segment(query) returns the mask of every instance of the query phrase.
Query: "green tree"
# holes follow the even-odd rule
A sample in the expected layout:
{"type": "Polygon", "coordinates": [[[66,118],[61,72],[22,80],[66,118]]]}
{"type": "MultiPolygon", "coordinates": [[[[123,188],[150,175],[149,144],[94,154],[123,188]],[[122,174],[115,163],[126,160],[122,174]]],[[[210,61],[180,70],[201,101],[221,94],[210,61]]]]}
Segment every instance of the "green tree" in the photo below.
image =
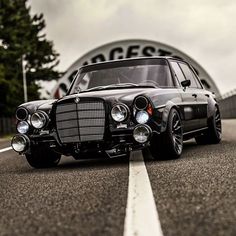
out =
{"type": "Polygon", "coordinates": [[[43,14],[30,15],[30,8],[27,3],[27,0],[0,0],[0,115],[12,115],[18,105],[24,101],[22,79],[22,56],[24,56],[26,64],[26,74],[28,89],[28,100],[34,100],[39,98],[38,87],[35,82],[38,80],[50,80],[58,78],[61,75],[55,70],[55,66],[59,63],[58,58],[59,54],[54,49],[53,42],[46,39],[46,36],[43,31],[45,27],[45,22],[43,18],[43,14]]]}

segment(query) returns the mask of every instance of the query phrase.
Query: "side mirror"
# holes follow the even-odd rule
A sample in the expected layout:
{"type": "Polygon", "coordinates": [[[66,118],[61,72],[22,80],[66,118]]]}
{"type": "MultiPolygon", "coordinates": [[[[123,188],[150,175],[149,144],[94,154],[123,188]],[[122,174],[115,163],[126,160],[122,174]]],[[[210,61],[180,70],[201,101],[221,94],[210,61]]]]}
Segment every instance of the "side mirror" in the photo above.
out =
{"type": "Polygon", "coordinates": [[[181,82],[181,85],[185,88],[190,86],[191,85],[191,81],[189,80],[185,80],[181,82]]]}

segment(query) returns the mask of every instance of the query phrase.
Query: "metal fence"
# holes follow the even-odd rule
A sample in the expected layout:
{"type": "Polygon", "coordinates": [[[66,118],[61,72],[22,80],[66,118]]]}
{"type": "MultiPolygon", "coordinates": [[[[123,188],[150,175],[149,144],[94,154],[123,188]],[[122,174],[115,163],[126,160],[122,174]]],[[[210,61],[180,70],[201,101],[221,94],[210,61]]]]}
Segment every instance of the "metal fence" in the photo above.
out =
{"type": "Polygon", "coordinates": [[[1,117],[0,118],[0,137],[4,136],[5,135],[15,133],[15,118],[1,117]]]}
{"type": "Polygon", "coordinates": [[[220,109],[222,118],[236,118],[236,94],[234,95],[232,95],[228,97],[222,98],[224,99],[219,100],[220,109]]]}

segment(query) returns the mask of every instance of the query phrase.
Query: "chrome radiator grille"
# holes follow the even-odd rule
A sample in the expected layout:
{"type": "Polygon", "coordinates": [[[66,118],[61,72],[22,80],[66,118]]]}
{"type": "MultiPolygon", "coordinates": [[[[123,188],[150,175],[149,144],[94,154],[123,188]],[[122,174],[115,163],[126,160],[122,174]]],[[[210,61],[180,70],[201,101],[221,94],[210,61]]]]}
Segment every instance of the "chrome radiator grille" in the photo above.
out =
{"type": "Polygon", "coordinates": [[[101,101],[80,101],[79,103],[75,103],[58,104],[56,111],[56,122],[58,134],[60,139],[62,143],[82,142],[89,141],[98,141],[103,140],[104,133],[105,129],[105,112],[104,103],[101,101]]]}

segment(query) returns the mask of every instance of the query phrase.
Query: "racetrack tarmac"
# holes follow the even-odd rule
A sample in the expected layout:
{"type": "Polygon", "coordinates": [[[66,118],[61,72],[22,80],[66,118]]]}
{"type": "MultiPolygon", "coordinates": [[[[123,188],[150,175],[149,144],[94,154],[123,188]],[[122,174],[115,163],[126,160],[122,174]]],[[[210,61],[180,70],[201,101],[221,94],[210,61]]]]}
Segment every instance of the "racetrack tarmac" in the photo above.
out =
{"type": "MultiPolygon", "coordinates": [[[[57,168],[42,170],[37,170],[30,168],[24,157],[20,156],[13,151],[0,152],[0,236],[27,235],[123,235],[129,183],[129,159],[96,160],[94,156],[89,160],[76,161],[69,157],[64,157],[57,168]]],[[[201,236],[224,235],[236,235],[236,120],[223,120],[223,138],[221,143],[217,145],[198,146],[193,139],[185,143],[182,156],[179,160],[157,161],[152,160],[149,155],[145,155],[145,163],[162,229],[163,235],[197,235],[201,236]]],[[[0,150],[9,146],[9,142],[0,142],[0,150]]],[[[143,217],[144,224],[147,218],[143,217]]]]}

